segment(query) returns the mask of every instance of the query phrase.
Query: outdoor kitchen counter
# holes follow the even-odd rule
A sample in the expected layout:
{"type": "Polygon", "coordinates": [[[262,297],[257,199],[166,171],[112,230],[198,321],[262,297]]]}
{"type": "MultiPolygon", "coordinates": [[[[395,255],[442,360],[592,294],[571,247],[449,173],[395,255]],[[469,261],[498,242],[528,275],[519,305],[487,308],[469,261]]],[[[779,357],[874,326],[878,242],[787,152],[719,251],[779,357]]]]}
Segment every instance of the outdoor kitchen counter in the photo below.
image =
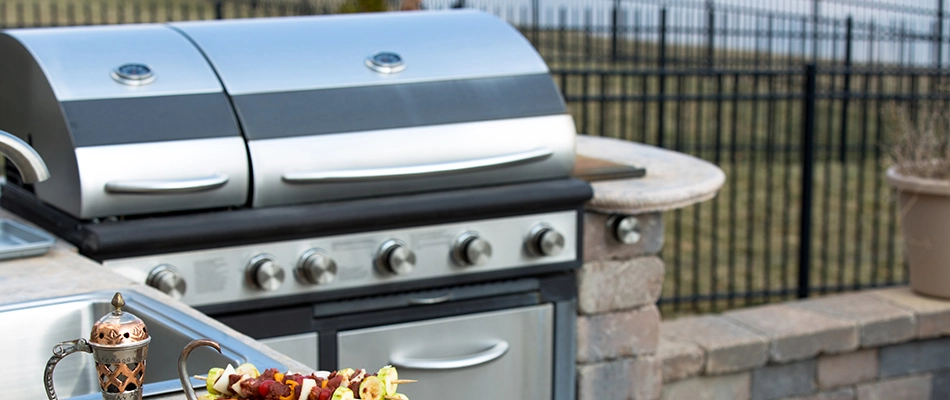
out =
{"type": "Polygon", "coordinates": [[[681,208],[713,198],[725,181],[725,176],[722,170],[713,164],[689,155],[635,142],[617,139],[579,135],[576,141],[576,153],[583,156],[646,168],[646,176],[639,178],[621,179],[593,182],[594,196],[586,205],[587,210],[605,213],[640,214],[681,208]]]}
{"type": "MultiPolygon", "coordinates": [[[[78,254],[71,244],[57,240],[56,244],[45,255],[4,261],[0,262],[0,305],[100,291],[133,291],[160,301],[216,328],[236,339],[249,345],[283,364],[290,371],[310,371],[307,367],[206,316],[181,302],[173,300],[153,288],[133,282],[78,254]]],[[[182,400],[186,398],[182,394],[151,397],[149,399],[174,400],[182,400]]],[[[0,209],[0,217],[27,223],[5,210],[0,209]]],[[[33,381],[40,386],[42,371],[35,371],[36,377],[33,381]]]]}

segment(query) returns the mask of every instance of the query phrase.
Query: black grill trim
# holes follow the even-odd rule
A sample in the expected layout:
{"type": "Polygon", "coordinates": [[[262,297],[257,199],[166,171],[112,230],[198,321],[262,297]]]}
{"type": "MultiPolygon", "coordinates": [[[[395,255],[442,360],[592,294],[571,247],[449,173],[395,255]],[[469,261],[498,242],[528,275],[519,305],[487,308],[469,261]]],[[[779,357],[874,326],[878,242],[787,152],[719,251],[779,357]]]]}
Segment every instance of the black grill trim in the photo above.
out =
{"type": "Polygon", "coordinates": [[[99,261],[119,258],[230,246],[389,229],[565,210],[578,209],[594,194],[586,182],[573,179],[563,179],[520,184],[314,204],[264,208],[246,208],[229,211],[213,211],[183,215],[160,216],[121,221],[94,222],[78,220],[36,199],[31,193],[10,184],[4,184],[0,205],[77,246],[81,254],[99,261]]]}

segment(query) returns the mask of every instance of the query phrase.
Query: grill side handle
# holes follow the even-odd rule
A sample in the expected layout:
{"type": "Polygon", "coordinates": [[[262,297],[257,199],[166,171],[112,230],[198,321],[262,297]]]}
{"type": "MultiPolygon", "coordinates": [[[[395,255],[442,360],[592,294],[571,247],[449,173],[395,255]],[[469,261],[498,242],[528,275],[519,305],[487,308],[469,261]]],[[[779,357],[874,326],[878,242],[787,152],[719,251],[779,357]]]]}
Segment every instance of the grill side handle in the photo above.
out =
{"type": "Polygon", "coordinates": [[[50,176],[49,170],[42,157],[27,143],[15,136],[0,129],[0,154],[7,157],[19,170],[23,183],[31,184],[47,180],[50,176]]]}
{"type": "Polygon", "coordinates": [[[313,183],[333,183],[360,182],[389,179],[426,177],[464,172],[470,172],[494,169],[545,160],[553,155],[553,150],[546,148],[539,148],[526,151],[482,158],[448,162],[413,165],[397,167],[350,169],[323,171],[290,172],[283,175],[282,180],[288,183],[300,184],[313,183]]]}

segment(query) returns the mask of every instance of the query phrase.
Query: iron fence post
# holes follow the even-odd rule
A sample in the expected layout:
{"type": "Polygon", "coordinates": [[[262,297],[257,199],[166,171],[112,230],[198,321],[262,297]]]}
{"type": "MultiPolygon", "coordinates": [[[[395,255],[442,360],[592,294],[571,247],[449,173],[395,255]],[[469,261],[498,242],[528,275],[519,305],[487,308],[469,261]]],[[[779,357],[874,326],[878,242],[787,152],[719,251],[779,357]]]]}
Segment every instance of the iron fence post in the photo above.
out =
{"type": "Polygon", "coordinates": [[[666,59],[667,27],[667,10],[665,7],[660,10],[659,43],[658,65],[660,69],[664,69],[666,65],[666,59]]]}
{"type": "Polygon", "coordinates": [[[819,31],[819,22],[820,4],[820,0],[812,0],[813,4],[812,17],[812,42],[813,48],[812,63],[818,63],[819,43],[819,31]]]}
{"type": "Polygon", "coordinates": [[[853,38],[853,19],[851,15],[846,20],[846,43],[844,64],[846,68],[844,76],[844,95],[842,100],[839,154],[839,159],[842,164],[846,162],[847,150],[846,146],[847,136],[849,104],[851,77],[853,38]]]}
{"type": "Polygon", "coordinates": [[[620,10],[620,0],[614,0],[613,11],[612,9],[611,42],[611,58],[613,62],[617,62],[619,57],[618,56],[618,41],[620,10]]]}
{"type": "Polygon", "coordinates": [[[535,46],[539,46],[539,28],[540,20],[539,22],[540,9],[540,0],[532,0],[532,11],[533,33],[533,41],[535,46]]]}
{"type": "Polygon", "coordinates": [[[223,12],[223,1],[221,0],[217,0],[215,3],[215,18],[219,20],[224,19],[223,12]]]}
{"type": "Polygon", "coordinates": [[[937,9],[936,30],[936,34],[935,39],[936,43],[935,56],[936,56],[935,65],[937,69],[941,69],[942,59],[942,46],[943,28],[944,6],[944,0],[937,0],[938,5],[937,9]]]}
{"type": "Polygon", "coordinates": [[[814,176],[815,107],[816,97],[816,68],[815,63],[806,65],[805,73],[804,118],[802,144],[802,204],[800,217],[799,248],[799,263],[797,297],[802,298],[809,297],[810,285],[811,232],[814,176]]]}
{"type": "Polygon", "coordinates": [[[707,0],[706,4],[707,12],[707,46],[706,53],[707,63],[707,68],[712,68],[714,64],[714,55],[715,21],[714,0],[707,0]]]}
{"type": "MultiPolygon", "coordinates": [[[[658,109],[657,144],[658,147],[664,147],[665,125],[665,115],[666,76],[661,74],[659,77],[659,100],[657,105],[658,109]]],[[[666,66],[667,20],[667,10],[665,7],[660,10],[660,36],[658,64],[660,69],[664,70],[666,66]]]]}

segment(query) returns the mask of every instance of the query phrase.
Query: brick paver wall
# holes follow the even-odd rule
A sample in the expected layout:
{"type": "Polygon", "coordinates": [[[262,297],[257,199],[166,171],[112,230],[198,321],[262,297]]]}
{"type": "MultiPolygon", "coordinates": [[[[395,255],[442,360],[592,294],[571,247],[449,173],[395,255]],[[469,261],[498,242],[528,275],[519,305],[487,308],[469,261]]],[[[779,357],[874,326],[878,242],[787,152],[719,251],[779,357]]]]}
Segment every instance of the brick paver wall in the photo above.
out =
{"type": "Polygon", "coordinates": [[[950,400],[950,301],[919,296],[906,288],[879,289],[735,310],[715,315],[702,315],[663,321],[655,304],[661,292],[665,265],[657,255],[663,247],[663,222],[661,212],[638,215],[642,238],[637,244],[623,245],[611,237],[606,225],[608,215],[589,212],[585,215],[584,265],[578,273],[577,370],[577,400],[585,400],[919,400],[950,400]]]}
{"type": "Polygon", "coordinates": [[[663,386],[659,398],[666,400],[690,399],[763,400],[950,400],[950,302],[916,295],[906,287],[858,292],[727,312],[723,314],[681,318],[662,322],[657,357],[663,364],[663,386]]]}

